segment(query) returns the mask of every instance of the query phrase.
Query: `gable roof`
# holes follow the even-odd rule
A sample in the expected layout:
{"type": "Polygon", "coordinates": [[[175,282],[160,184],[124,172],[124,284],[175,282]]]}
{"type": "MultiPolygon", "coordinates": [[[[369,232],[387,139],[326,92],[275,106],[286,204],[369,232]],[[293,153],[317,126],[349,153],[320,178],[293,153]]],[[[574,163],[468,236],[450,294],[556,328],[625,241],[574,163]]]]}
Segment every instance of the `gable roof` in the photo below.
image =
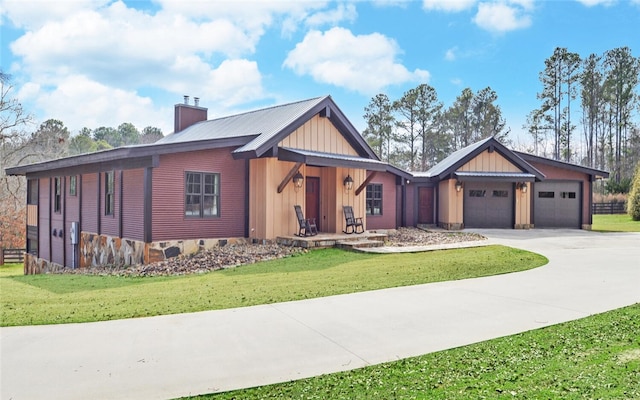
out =
{"type": "Polygon", "coordinates": [[[548,165],[559,168],[571,170],[577,172],[583,173],[591,176],[595,178],[600,177],[605,178],[609,178],[609,172],[602,170],[596,169],[558,160],[555,160],[518,151],[513,152],[523,159],[528,162],[538,162],[542,164],[548,165]]]}
{"type": "MultiPolygon", "coordinates": [[[[535,180],[539,181],[544,179],[544,175],[512,151],[507,148],[493,137],[489,137],[454,152],[427,171],[423,173],[414,173],[414,177],[425,177],[431,180],[440,180],[447,179],[454,176],[456,170],[486,150],[492,151],[496,151],[511,163],[517,167],[522,171],[521,177],[525,180],[535,180]]],[[[508,178],[518,178],[513,175],[508,178]]]]}
{"type": "Polygon", "coordinates": [[[233,152],[234,158],[255,158],[267,155],[277,155],[277,144],[314,116],[318,114],[329,119],[348,142],[361,157],[378,160],[377,156],[335,103],[329,95],[296,102],[265,108],[235,115],[199,122],[179,132],[174,133],[160,140],[158,144],[179,143],[235,137],[254,136],[251,140],[233,152]]]}
{"type": "Polygon", "coordinates": [[[138,168],[142,166],[154,166],[158,162],[150,157],[162,154],[227,147],[238,147],[231,153],[235,159],[277,156],[277,144],[315,115],[328,118],[361,158],[363,162],[367,160],[379,161],[378,157],[334,102],[329,95],[220,118],[199,122],[179,132],[173,133],[152,144],[127,146],[97,152],[78,155],[39,163],[7,168],[7,173],[11,175],[24,175],[28,174],[53,175],[82,166],[86,172],[99,172],[109,170],[114,166],[138,168]],[[138,159],[137,163],[126,161],[138,159]]]}

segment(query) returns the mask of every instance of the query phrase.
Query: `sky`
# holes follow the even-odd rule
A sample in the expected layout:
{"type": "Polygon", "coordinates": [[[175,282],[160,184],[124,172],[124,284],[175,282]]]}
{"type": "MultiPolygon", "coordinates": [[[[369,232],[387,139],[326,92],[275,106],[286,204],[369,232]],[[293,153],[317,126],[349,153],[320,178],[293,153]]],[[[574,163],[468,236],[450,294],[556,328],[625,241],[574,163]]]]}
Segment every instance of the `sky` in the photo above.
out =
{"type": "Polygon", "coordinates": [[[173,132],[173,107],[187,95],[200,98],[200,106],[208,108],[209,119],[329,94],[358,130],[365,130],[364,110],[374,96],[384,92],[393,102],[408,90],[424,83],[431,85],[447,108],[466,87],[476,92],[488,86],[494,90],[515,144],[529,141],[522,127],[529,112],[541,105],[536,96],[541,90],[539,74],[556,47],[563,47],[584,57],[627,45],[636,57],[640,56],[640,0],[438,0],[304,1],[118,0],[0,0],[0,64],[3,72],[10,74],[13,93],[38,124],[52,118],[60,120],[75,134],[82,128],[115,127],[128,121],[141,130],[147,126],[160,127],[165,134],[173,132]]]}

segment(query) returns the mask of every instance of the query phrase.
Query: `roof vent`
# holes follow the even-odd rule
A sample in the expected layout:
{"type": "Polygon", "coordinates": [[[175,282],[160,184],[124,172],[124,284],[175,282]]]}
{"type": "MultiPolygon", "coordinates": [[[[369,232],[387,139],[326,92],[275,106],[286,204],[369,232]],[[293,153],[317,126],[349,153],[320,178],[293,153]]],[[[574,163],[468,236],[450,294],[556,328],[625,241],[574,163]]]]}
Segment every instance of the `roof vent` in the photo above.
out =
{"type": "Polygon", "coordinates": [[[199,97],[194,97],[194,106],[198,107],[199,105],[199,97]]]}
{"type": "Polygon", "coordinates": [[[189,96],[187,95],[182,96],[184,97],[184,104],[187,105],[189,104],[189,96]]]}

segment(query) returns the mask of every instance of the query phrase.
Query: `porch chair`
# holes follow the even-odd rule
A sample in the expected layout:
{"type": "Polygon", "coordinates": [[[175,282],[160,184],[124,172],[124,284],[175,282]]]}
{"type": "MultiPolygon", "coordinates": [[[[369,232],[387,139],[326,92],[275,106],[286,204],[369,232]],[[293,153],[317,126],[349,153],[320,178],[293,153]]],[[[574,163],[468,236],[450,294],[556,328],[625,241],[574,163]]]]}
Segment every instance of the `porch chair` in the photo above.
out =
{"type": "Polygon", "coordinates": [[[296,215],[299,225],[299,231],[297,236],[313,236],[318,234],[315,218],[305,219],[300,205],[294,205],[296,215]]]}
{"type": "Polygon", "coordinates": [[[346,224],[346,229],[342,231],[347,234],[355,233],[359,234],[364,232],[362,217],[354,217],[352,206],[343,206],[343,208],[346,224]]]}

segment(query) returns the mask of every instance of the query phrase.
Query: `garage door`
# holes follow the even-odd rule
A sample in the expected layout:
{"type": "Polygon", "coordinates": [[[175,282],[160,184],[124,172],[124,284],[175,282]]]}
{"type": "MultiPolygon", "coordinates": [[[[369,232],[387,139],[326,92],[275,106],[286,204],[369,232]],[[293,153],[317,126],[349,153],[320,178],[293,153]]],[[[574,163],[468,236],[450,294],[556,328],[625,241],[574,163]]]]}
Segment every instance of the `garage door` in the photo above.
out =
{"type": "Polygon", "coordinates": [[[508,182],[465,182],[464,187],[464,227],[475,228],[513,228],[514,212],[513,197],[513,184],[508,182]]]}
{"type": "Polygon", "coordinates": [[[581,182],[556,181],[545,181],[534,184],[534,224],[536,228],[581,228],[581,223],[580,213],[581,211],[581,182]]]}

